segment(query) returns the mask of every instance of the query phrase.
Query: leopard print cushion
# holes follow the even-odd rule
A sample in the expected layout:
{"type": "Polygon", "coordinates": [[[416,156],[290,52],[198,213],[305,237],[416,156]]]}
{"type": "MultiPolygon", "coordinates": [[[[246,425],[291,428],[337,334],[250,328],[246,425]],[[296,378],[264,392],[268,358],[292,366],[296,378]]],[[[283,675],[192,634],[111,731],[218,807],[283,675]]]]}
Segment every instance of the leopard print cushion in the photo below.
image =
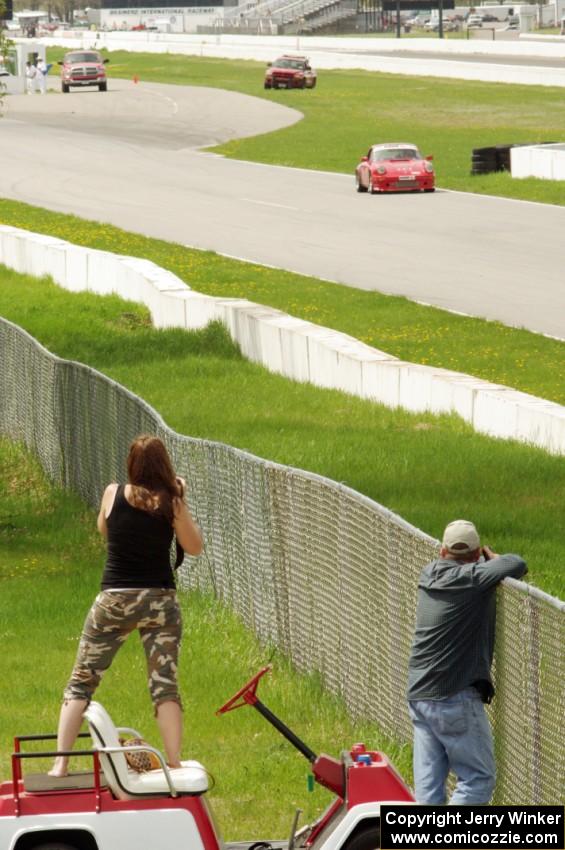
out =
{"type": "MultiPolygon", "coordinates": [[[[138,751],[130,753],[125,753],[126,760],[130,768],[135,771],[141,773],[156,769],[160,769],[161,765],[158,758],[154,753],[145,751],[138,751]]],[[[132,738],[125,740],[120,738],[120,744],[125,747],[131,747],[148,745],[147,742],[140,738],[132,738]]]]}

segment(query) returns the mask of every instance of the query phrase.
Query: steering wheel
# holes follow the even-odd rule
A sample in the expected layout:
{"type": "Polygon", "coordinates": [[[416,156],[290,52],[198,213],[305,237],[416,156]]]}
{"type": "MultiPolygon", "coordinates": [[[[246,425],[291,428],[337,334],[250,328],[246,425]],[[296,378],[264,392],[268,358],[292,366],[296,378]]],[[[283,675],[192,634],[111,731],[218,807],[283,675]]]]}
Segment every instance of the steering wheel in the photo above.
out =
{"type": "Polygon", "coordinates": [[[272,669],[271,664],[264,667],[254,676],[235,694],[223,705],[215,712],[217,716],[244,706],[245,705],[252,705],[257,701],[256,692],[259,681],[264,675],[272,669]]]}

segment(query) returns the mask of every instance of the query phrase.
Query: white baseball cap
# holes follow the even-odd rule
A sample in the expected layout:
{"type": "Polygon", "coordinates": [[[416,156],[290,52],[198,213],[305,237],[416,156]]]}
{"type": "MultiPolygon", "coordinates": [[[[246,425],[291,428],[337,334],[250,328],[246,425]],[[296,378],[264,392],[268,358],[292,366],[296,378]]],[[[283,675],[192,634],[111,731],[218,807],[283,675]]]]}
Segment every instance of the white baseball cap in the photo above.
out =
{"type": "Polygon", "coordinates": [[[460,519],[454,521],[447,525],[444,532],[442,545],[451,552],[462,554],[467,554],[475,551],[480,548],[480,538],[475,526],[472,522],[460,519]]]}

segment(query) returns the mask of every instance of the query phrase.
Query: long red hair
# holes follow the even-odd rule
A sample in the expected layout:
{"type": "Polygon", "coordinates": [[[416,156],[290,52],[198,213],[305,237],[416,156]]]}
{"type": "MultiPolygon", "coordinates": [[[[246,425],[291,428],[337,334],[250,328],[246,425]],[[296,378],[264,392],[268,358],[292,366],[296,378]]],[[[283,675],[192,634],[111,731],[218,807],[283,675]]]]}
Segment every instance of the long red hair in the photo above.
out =
{"type": "Polygon", "coordinates": [[[174,517],[174,508],[175,500],[182,497],[182,485],[176,476],[167,450],[161,439],[155,436],[147,435],[141,435],[132,442],[129,451],[127,461],[128,482],[133,486],[133,499],[135,506],[148,512],[162,514],[172,525],[174,517]]]}

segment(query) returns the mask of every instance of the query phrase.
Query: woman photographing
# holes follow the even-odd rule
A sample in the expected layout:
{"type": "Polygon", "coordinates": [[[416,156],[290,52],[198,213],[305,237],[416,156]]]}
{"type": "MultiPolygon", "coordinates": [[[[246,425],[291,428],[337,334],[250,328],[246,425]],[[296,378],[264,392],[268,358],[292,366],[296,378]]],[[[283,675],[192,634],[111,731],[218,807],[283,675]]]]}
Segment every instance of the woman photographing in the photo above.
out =
{"type": "MultiPolygon", "coordinates": [[[[181,612],[177,600],[170,551],[174,535],[185,553],[196,556],[202,552],[202,535],[184,500],[185,482],[176,476],[164,444],[158,437],[143,435],[134,440],[130,447],[127,462],[128,484],[108,484],[102,498],[97,523],[98,530],[107,540],[107,558],[99,593],[86,617],[74,667],[65,691],[59,722],[57,748],[62,751],[70,751],[80,730],[84,711],[118,650],[131,632],[138,629],[146,656],[149,688],[169,767],[179,767],[182,736],[182,706],[177,684],[177,669],[182,630],[181,612]]],[[[68,757],[58,756],[50,772],[51,776],[65,776],[68,769],[68,757]]]]}

